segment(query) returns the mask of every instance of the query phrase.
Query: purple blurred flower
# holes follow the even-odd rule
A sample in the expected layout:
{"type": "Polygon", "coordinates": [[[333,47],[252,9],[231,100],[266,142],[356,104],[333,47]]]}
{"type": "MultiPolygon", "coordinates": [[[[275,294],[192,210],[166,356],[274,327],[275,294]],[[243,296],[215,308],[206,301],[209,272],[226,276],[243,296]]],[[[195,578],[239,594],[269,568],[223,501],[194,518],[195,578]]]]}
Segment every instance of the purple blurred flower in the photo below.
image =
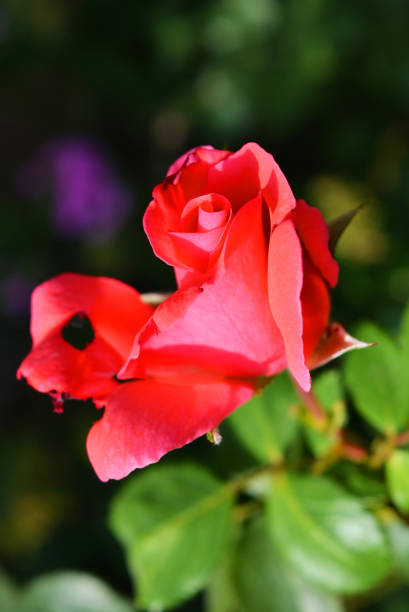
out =
{"type": "Polygon", "coordinates": [[[17,188],[22,195],[35,198],[50,192],[53,204],[52,213],[52,222],[58,233],[66,237],[78,237],[85,236],[95,241],[107,241],[115,234],[130,214],[132,202],[131,195],[114,171],[106,158],[93,142],[85,139],[64,139],[44,144],[37,152],[31,162],[20,170],[17,177],[17,188]]]}

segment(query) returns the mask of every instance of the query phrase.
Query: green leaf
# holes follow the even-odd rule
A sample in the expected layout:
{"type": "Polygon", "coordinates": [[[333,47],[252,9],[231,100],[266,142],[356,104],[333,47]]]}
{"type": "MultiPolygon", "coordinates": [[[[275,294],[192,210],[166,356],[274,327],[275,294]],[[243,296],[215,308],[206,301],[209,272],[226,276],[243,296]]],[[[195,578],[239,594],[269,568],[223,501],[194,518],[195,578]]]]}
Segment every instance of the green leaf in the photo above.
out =
{"type": "Polygon", "coordinates": [[[4,572],[0,570],[0,612],[17,612],[18,594],[17,589],[13,583],[4,572]]]}
{"type": "Polygon", "coordinates": [[[368,469],[361,465],[357,465],[348,461],[346,461],[337,465],[335,469],[337,474],[343,481],[345,487],[360,499],[365,506],[378,506],[384,504],[388,498],[385,484],[383,479],[378,478],[374,471],[368,469]]]}
{"type": "Polygon", "coordinates": [[[377,584],[391,569],[391,559],[384,533],[374,516],[364,508],[363,504],[329,478],[300,475],[287,475],[283,473],[277,476],[268,503],[268,513],[270,533],[276,545],[284,557],[302,575],[326,589],[339,593],[356,593],[367,590],[377,584]]]}
{"type": "Polygon", "coordinates": [[[249,526],[245,529],[237,551],[235,581],[238,594],[246,612],[304,612],[309,609],[318,612],[341,612],[343,608],[339,601],[333,596],[307,581],[281,560],[268,535],[263,518],[251,522],[249,526]]]}
{"type": "Polygon", "coordinates": [[[273,379],[271,383],[265,388],[261,394],[256,395],[248,402],[236,410],[229,418],[230,423],[241,442],[257,459],[263,462],[267,461],[278,462],[282,459],[283,452],[294,439],[297,432],[296,407],[300,402],[287,373],[282,373],[273,379]]]}
{"type": "Polygon", "coordinates": [[[330,426],[324,431],[318,430],[315,422],[310,419],[304,419],[303,429],[309,446],[311,450],[316,457],[322,457],[329,453],[332,447],[339,443],[335,433],[344,425],[346,412],[341,382],[339,373],[335,370],[329,370],[314,379],[313,387],[313,391],[318,401],[320,406],[329,416],[330,426]]]}
{"type": "Polygon", "coordinates": [[[392,501],[403,514],[409,513],[409,451],[396,449],[388,459],[386,463],[386,476],[387,484],[392,501]]]}
{"type": "Polygon", "coordinates": [[[232,573],[232,559],[230,556],[223,565],[216,571],[206,591],[205,596],[206,612],[246,612],[241,603],[237,592],[234,587],[232,573]]]}
{"type": "Polygon", "coordinates": [[[356,404],[356,408],[365,419],[380,431],[389,434],[395,433],[407,425],[409,418],[409,389],[406,379],[407,373],[402,354],[393,340],[374,324],[366,323],[359,327],[357,334],[361,339],[377,343],[377,346],[371,347],[364,351],[355,351],[348,354],[345,360],[345,377],[347,386],[356,404]]]}
{"type": "Polygon", "coordinates": [[[308,445],[311,451],[315,457],[320,458],[326,456],[331,450],[336,442],[333,436],[325,432],[318,431],[306,423],[304,426],[304,431],[308,445]]]}
{"type": "Polygon", "coordinates": [[[110,523],[113,530],[125,547],[131,574],[137,584],[139,605],[152,609],[160,609],[173,606],[201,590],[208,582],[212,574],[228,552],[232,534],[232,491],[202,468],[191,464],[167,465],[152,467],[128,482],[116,497],[111,508],[110,523]]]}
{"type": "Polygon", "coordinates": [[[337,410],[337,405],[344,403],[344,395],[339,372],[336,370],[328,370],[314,379],[313,390],[322,407],[327,413],[332,414],[337,410]]]}
{"type": "Polygon", "coordinates": [[[400,520],[396,519],[394,520],[386,521],[385,527],[391,545],[392,553],[394,557],[396,566],[400,574],[409,582],[409,526],[400,520]]]}
{"type": "Polygon", "coordinates": [[[135,612],[133,605],[118,595],[99,579],[87,574],[67,571],[42,576],[34,580],[25,588],[20,605],[17,612],[135,612]]]}

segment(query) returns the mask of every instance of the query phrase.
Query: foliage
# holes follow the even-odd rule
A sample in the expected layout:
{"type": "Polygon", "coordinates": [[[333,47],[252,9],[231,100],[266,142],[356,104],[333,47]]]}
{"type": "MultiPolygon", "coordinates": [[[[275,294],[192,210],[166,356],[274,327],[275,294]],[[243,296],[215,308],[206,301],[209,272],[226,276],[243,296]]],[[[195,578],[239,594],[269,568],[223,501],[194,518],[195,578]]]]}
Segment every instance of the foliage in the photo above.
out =
{"type": "Polygon", "coordinates": [[[152,610],[171,607],[208,586],[207,605],[209,612],[243,612],[258,609],[303,612],[308,604],[319,610],[341,610],[347,601],[342,596],[366,595],[399,572],[405,581],[408,574],[409,531],[405,521],[409,508],[407,478],[409,452],[398,447],[408,441],[409,416],[404,403],[409,384],[402,376],[402,348],[375,326],[360,328],[364,340],[377,340],[377,346],[349,354],[345,360],[345,383],[356,403],[346,407],[344,383],[337,371],[330,369],[316,376],[309,400],[298,398],[287,374],[278,375],[263,391],[229,417],[230,425],[240,441],[257,462],[254,467],[223,483],[199,466],[182,463],[155,466],[127,482],[113,502],[110,523],[125,549],[140,605],[152,610]],[[350,420],[355,411],[369,423],[359,441],[351,441],[350,420]],[[307,453],[293,454],[297,445],[303,445],[307,453]],[[315,404],[314,411],[308,404],[313,396],[315,404]],[[386,489],[383,483],[385,467],[386,489]]]}
{"type": "Polygon", "coordinates": [[[42,576],[36,578],[19,590],[8,584],[8,579],[3,575],[0,584],[0,612],[112,612],[131,612],[135,609],[132,604],[115,593],[98,578],[84,573],[64,571],[42,576]]]}

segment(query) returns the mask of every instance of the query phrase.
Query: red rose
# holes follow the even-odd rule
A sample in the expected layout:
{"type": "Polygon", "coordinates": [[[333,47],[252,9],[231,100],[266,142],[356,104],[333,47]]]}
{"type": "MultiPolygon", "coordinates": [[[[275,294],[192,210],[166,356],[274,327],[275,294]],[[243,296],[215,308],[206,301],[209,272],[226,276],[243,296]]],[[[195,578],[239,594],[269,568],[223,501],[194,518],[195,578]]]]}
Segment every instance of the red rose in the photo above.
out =
{"type": "MultiPolygon", "coordinates": [[[[296,201],[284,176],[273,157],[256,144],[250,142],[235,153],[200,147],[189,152],[172,165],[164,182],[153,190],[153,199],[144,216],[144,227],[155,253],[174,268],[179,288],[202,287],[203,293],[197,296],[188,316],[192,319],[186,332],[186,350],[190,355],[192,341],[201,346],[224,346],[234,360],[241,354],[249,366],[254,363],[262,366],[269,376],[288,366],[300,386],[308,391],[311,379],[305,362],[317,344],[328,322],[330,304],[328,287],[337,284],[338,266],[328,249],[328,229],[320,212],[302,201],[296,201]]],[[[154,346],[174,345],[170,333],[151,340],[154,346]]],[[[165,348],[163,353],[170,359],[173,351],[165,348]]]]}
{"type": "Polygon", "coordinates": [[[218,425],[233,410],[251,398],[259,377],[273,376],[288,366],[302,389],[309,390],[310,378],[306,360],[316,347],[327,324],[330,304],[328,286],[336,284],[338,268],[328,249],[328,231],[320,212],[301,201],[296,202],[285,178],[273,158],[257,145],[248,144],[235,154],[206,147],[194,149],[173,164],[165,181],[154,189],[154,198],[145,215],[145,228],[156,253],[175,268],[179,289],[155,310],[143,303],[137,291],[115,280],[67,274],[48,281],[34,291],[31,328],[34,347],[17,372],[39,391],[78,398],[92,397],[98,407],[105,406],[104,416],[91,427],[86,447],[93,467],[102,480],[124,477],[135,468],[157,461],[162,455],[189,442],[218,425]]]}

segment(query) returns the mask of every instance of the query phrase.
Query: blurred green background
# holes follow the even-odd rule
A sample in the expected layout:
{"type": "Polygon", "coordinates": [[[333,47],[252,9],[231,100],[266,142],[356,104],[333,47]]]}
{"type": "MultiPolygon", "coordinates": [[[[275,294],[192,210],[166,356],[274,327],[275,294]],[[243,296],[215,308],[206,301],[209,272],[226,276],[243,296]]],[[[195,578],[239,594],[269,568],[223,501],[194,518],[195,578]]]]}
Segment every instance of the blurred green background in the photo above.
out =
{"type": "MultiPolygon", "coordinates": [[[[63,416],[52,413],[51,401],[15,380],[15,370],[29,349],[29,293],[36,284],[60,272],[71,271],[117,277],[143,291],[170,290],[175,286],[171,270],[154,257],[140,223],[154,185],[161,181],[170,163],[188,148],[202,143],[233,150],[254,139],[275,156],[296,195],[321,208],[328,220],[360,204],[366,205],[342,240],[338,253],[341,264],[340,284],[334,293],[334,317],[347,326],[368,317],[393,331],[409,294],[409,8],[406,0],[373,0],[369,2],[306,0],[135,1],[129,0],[4,0],[0,5],[0,191],[2,218],[0,229],[1,390],[0,409],[2,436],[0,451],[0,565],[17,583],[57,568],[91,571],[124,594],[132,593],[122,553],[104,524],[109,500],[121,484],[98,482],[84,452],[87,431],[97,415],[92,405],[67,402],[63,416]]],[[[226,442],[216,452],[203,439],[174,454],[173,459],[190,456],[210,464],[222,476],[247,463],[226,431],[226,442]]],[[[407,610],[409,599],[399,593],[365,610],[407,610]]],[[[182,609],[202,610],[199,597],[182,609]]]]}

